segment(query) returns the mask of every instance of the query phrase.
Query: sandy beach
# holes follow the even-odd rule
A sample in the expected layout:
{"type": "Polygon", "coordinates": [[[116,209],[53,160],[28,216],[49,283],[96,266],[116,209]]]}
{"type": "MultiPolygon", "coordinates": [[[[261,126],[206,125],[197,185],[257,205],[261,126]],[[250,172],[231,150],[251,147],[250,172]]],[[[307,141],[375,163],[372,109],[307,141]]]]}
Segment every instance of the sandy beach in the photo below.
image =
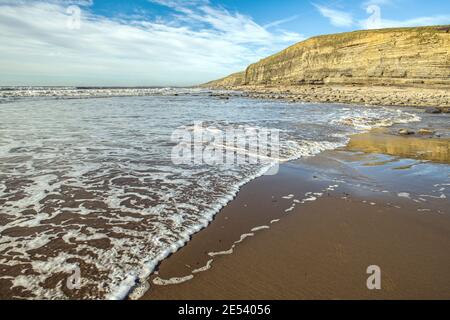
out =
{"type": "Polygon", "coordinates": [[[210,226],[192,237],[188,245],[161,263],[156,273],[149,280],[150,288],[142,299],[158,300],[163,299],[450,299],[450,277],[448,273],[450,266],[450,237],[448,153],[441,153],[431,162],[421,159],[424,150],[420,146],[430,149],[430,143],[435,143],[448,151],[449,140],[436,139],[423,145],[417,142],[420,138],[401,137],[376,131],[369,134],[354,136],[347,148],[325,152],[317,156],[284,164],[277,175],[260,177],[244,187],[235,199],[218,214],[210,226]],[[382,273],[382,290],[367,290],[367,266],[378,265],[382,273]],[[393,143],[399,148],[389,148],[391,156],[376,151],[393,143]],[[377,148],[373,149],[375,139],[377,148]]]}

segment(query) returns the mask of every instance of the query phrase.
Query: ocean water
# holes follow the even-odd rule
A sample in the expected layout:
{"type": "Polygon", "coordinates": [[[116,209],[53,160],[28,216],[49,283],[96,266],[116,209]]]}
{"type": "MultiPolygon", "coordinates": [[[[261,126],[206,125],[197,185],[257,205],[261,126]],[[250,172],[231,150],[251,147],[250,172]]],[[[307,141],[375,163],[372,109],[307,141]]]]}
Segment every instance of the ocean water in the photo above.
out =
{"type": "Polygon", "coordinates": [[[263,174],[277,162],[314,155],[322,151],[343,146],[347,143],[349,135],[376,127],[419,121],[421,116],[413,110],[331,104],[307,104],[257,100],[233,96],[228,100],[211,96],[209,91],[198,89],[118,89],[34,88],[4,89],[0,92],[0,280],[2,291],[18,298],[84,298],[123,299],[132,287],[151,273],[159,262],[185,244],[192,234],[207,226],[217,212],[234,197],[242,185],[263,174]],[[225,131],[231,128],[249,130],[266,129],[279,131],[279,156],[268,162],[213,165],[207,164],[175,164],[171,154],[176,143],[172,138],[174,131],[181,129],[195,131],[200,120],[208,130],[225,131]],[[67,282],[79,269],[78,290],[68,289],[67,282]]]}

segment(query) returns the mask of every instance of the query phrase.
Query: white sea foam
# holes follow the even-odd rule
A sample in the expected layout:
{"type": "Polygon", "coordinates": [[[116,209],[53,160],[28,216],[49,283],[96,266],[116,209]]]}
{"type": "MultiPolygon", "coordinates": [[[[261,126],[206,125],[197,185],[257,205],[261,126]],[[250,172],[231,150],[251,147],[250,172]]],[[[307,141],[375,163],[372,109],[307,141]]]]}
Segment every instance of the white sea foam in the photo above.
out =
{"type": "Polygon", "coordinates": [[[292,206],[284,210],[286,213],[291,212],[295,209],[295,205],[292,205],[292,206]]]}
{"type": "Polygon", "coordinates": [[[234,245],[235,244],[238,244],[244,241],[246,238],[251,237],[255,235],[254,233],[245,233],[247,234],[243,234],[241,235],[239,240],[235,241],[234,245]]]}
{"type": "Polygon", "coordinates": [[[206,265],[200,268],[196,269],[192,271],[193,274],[202,272],[206,271],[210,269],[213,261],[213,259],[211,259],[207,261],[206,265]]]}
{"type": "Polygon", "coordinates": [[[301,203],[311,202],[312,201],[316,201],[317,199],[317,197],[313,196],[309,196],[311,197],[306,198],[301,201],[301,203]]]}
{"type": "Polygon", "coordinates": [[[144,281],[144,282],[133,288],[133,290],[128,294],[128,298],[132,300],[139,300],[150,288],[150,284],[146,281],[144,281]]]}
{"type": "Polygon", "coordinates": [[[387,108],[380,108],[376,109],[366,108],[356,115],[352,110],[344,110],[338,118],[332,121],[335,123],[352,127],[358,130],[368,130],[379,127],[389,127],[396,123],[403,123],[416,122],[422,120],[419,116],[415,114],[405,112],[401,110],[394,110],[387,108]]]}
{"type": "Polygon", "coordinates": [[[260,231],[266,229],[271,229],[269,228],[271,227],[267,226],[263,225],[265,226],[260,226],[252,228],[251,231],[251,232],[255,232],[260,231]]]}
{"type": "Polygon", "coordinates": [[[217,256],[224,255],[228,255],[232,254],[234,250],[234,246],[228,250],[221,251],[217,252],[209,252],[208,255],[212,257],[217,256]]]}
{"type": "Polygon", "coordinates": [[[448,197],[444,194],[440,194],[439,196],[430,195],[426,195],[422,194],[419,196],[424,197],[439,199],[445,199],[448,197]]]}
{"type": "Polygon", "coordinates": [[[190,280],[193,279],[194,276],[193,275],[189,275],[185,277],[176,277],[169,279],[163,279],[158,277],[152,280],[155,285],[165,286],[169,285],[180,284],[190,280]]]}
{"type": "Polygon", "coordinates": [[[410,198],[410,193],[404,192],[400,192],[402,193],[398,193],[398,197],[405,198],[411,199],[410,198]]]}
{"type": "Polygon", "coordinates": [[[189,94],[197,94],[209,91],[199,88],[190,89],[170,88],[171,87],[163,88],[87,88],[65,87],[15,87],[6,88],[0,88],[0,98],[13,98],[36,97],[79,98],[115,97],[153,96],[158,95],[167,96],[189,94]]]}

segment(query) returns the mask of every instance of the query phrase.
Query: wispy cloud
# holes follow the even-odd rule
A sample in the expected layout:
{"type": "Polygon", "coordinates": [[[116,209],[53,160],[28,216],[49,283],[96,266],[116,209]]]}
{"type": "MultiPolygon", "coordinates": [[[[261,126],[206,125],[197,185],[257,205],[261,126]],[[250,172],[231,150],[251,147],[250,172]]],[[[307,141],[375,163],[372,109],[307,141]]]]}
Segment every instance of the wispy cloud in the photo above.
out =
{"type": "Polygon", "coordinates": [[[269,28],[278,26],[286,23],[291,22],[297,19],[298,19],[299,15],[296,15],[282,19],[274,21],[264,25],[264,28],[268,29],[269,28]]]}
{"type": "Polygon", "coordinates": [[[411,19],[403,20],[397,20],[383,19],[380,12],[380,19],[376,19],[372,17],[362,20],[358,21],[358,24],[361,28],[366,29],[392,28],[401,27],[427,26],[436,25],[442,25],[450,23],[450,15],[441,15],[426,17],[419,17],[411,19]]]}
{"type": "Polygon", "coordinates": [[[372,29],[398,27],[408,27],[434,25],[446,24],[450,23],[450,14],[444,14],[440,15],[417,17],[403,20],[383,19],[382,8],[383,5],[394,5],[394,0],[370,0],[363,2],[363,7],[368,17],[364,19],[356,19],[350,12],[334,9],[321,5],[313,4],[322,16],[328,19],[331,24],[338,27],[343,27],[347,28],[351,27],[361,29],[372,29]]]}
{"type": "Polygon", "coordinates": [[[2,73],[0,85],[15,84],[146,85],[170,84],[175,85],[185,85],[198,83],[219,77],[244,68],[248,64],[304,38],[300,34],[276,29],[272,32],[255,22],[251,17],[213,6],[206,0],[179,1],[175,0],[155,0],[151,1],[172,8],[174,14],[168,19],[149,19],[129,17],[109,18],[94,15],[89,9],[90,0],[82,8],[80,29],[67,28],[67,22],[70,17],[66,10],[73,1],[10,1],[0,0],[0,69],[2,73]]]}
{"type": "Polygon", "coordinates": [[[330,8],[322,5],[314,4],[314,5],[320,13],[323,16],[329,19],[330,23],[335,26],[342,27],[349,27],[353,25],[354,23],[353,18],[351,14],[346,12],[330,8]]]}

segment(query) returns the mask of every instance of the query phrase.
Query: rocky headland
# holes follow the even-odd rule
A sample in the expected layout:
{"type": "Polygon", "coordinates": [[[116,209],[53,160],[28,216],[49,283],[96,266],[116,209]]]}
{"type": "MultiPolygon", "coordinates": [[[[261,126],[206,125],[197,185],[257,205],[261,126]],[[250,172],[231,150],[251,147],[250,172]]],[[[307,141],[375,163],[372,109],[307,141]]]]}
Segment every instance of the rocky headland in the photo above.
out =
{"type": "Polygon", "coordinates": [[[369,30],[314,37],[294,45],[276,54],[249,66],[246,70],[203,85],[205,87],[216,89],[227,89],[243,91],[246,95],[257,98],[281,99],[296,102],[332,102],[358,104],[426,107],[431,108],[429,112],[448,112],[450,107],[450,26],[435,26],[429,27],[369,30]]]}

